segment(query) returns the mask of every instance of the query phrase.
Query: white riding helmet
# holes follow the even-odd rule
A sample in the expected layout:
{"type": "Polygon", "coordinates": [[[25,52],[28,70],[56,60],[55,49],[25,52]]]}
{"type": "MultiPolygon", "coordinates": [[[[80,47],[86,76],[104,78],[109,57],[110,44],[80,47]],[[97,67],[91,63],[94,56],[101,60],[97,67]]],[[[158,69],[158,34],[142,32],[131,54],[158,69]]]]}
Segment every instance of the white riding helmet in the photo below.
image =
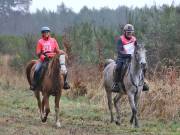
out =
{"type": "Polygon", "coordinates": [[[131,24],[127,24],[125,25],[123,30],[126,32],[134,32],[134,26],[131,24]]]}

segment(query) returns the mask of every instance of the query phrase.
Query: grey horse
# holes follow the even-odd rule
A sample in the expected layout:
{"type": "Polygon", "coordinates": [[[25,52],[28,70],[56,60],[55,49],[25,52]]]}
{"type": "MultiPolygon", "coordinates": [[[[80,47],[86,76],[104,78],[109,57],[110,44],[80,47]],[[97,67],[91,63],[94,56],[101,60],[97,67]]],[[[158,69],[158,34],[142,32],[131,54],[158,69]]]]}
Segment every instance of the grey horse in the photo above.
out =
{"type": "MultiPolygon", "coordinates": [[[[143,45],[137,45],[135,48],[134,54],[132,55],[127,68],[125,72],[124,77],[122,80],[122,83],[124,87],[120,90],[120,92],[116,94],[113,100],[114,100],[114,105],[116,110],[117,116],[116,124],[119,125],[120,125],[120,99],[122,96],[123,95],[127,94],[131,108],[132,112],[132,116],[131,117],[130,122],[132,125],[134,120],[135,121],[134,124],[135,127],[139,127],[139,125],[137,115],[137,108],[138,100],[140,96],[141,92],[143,88],[144,80],[144,75],[143,70],[146,65],[146,51],[143,45]]],[[[114,68],[115,70],[116,65],[115,61],[111,59],[107,59],[103,73],[103,77],[104,79],[103,81],[107,96],[108,101],[108,105],[111,116],[111,122],[114,122],[114,119],[112,109],[113,109],[112,102],[112,91],[114,68]]]]}

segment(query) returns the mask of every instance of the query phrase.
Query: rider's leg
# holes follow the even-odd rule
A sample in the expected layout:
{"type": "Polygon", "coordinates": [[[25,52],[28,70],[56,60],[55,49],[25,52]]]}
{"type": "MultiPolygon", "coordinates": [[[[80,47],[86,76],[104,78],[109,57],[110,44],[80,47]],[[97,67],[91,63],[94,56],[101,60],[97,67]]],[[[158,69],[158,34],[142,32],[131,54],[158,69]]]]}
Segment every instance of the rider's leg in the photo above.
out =
{"type": "Polygon", "coordinates": [[[116,62],[117,65],[116,66],[114,77],[114,83],[112,87],[112,91],[115,92],[119,92],[121,88],[121,82],[120,84],[121,78],[121,72],[123,64],[123,61],[120,59],[119,58],[116,62]]]}
{"type": "Polygon", "coordinates": [[[63,72],[64,78],[64,84],[63,88],[66,89],[70,89],[70,85],[68,84],[67,77],[68,74],[67,69],[65,63],[65,55],[60,55],[60,62],[61,68],[61,72],[63,72]]]}
{"type": "Polygon", "coordinates": [[[70,85],[68,84],[67,77],[68,74],[67,71],[65,75],[64,73],[64,87],[62,88],[66,89],[70,89],[70,85]]]}
{"type": "Polygon", "coordinates": [[[38,84],[39,78],[39,72],[42,66],[42,62],[40,61],[36,64],[35,69],[35,70],[33,78],[32,83],[30,87],[31,90],[35,90],[38,84]]]}

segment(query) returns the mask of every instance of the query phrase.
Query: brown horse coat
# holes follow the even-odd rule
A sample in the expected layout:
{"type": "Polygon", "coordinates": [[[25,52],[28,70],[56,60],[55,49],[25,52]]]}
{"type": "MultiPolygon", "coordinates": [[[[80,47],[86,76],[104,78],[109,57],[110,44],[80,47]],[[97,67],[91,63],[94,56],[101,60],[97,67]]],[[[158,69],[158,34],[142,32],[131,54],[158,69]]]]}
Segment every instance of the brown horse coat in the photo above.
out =
{"type": "MultiPolygon", "coordinates": [[[[49,102],[49,96],[52,94],[56,95],[55,96],[55,103],[56,121],[56,126],[59,127],[60,127],[59,116],[59,103],[62,91],[63,83],[63,76],[60,72],[60,64],[59,60],[60,54],[56,54],[50,61],[48,65],[48,67],[44,74],[42,81],[40,85],[34,92],[35,96],[36,96],[41,117],[42,122],[46,122],[49,111],[50,113],[49,102]],[[41,101],[40,92],[42,93],[42,99],[41,101]]],[[[27,79],[30,85],[31,85],[33,79],[35,68],[36,60],[33,60],[29,62],[26,67],[26,73],[27,79]]]]}

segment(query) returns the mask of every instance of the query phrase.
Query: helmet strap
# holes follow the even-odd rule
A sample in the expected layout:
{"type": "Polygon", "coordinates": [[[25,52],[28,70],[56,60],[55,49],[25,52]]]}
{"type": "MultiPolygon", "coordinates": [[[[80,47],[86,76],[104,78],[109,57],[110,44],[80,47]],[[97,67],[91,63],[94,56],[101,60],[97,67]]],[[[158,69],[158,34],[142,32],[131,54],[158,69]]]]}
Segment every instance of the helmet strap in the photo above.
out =
{"type": "Polygon", "coordinates": [[[124,31],[124,35],[126,39],[130,40],[132,37],[128,37],[126,33],[126,31],[124,31]]]}
{"type": "Polygon", "coordinates": [[[42,37],[44,40],[48,40],[49,39],[50,35],[46,37],[45,35],[42,35],[42,37]]]}

